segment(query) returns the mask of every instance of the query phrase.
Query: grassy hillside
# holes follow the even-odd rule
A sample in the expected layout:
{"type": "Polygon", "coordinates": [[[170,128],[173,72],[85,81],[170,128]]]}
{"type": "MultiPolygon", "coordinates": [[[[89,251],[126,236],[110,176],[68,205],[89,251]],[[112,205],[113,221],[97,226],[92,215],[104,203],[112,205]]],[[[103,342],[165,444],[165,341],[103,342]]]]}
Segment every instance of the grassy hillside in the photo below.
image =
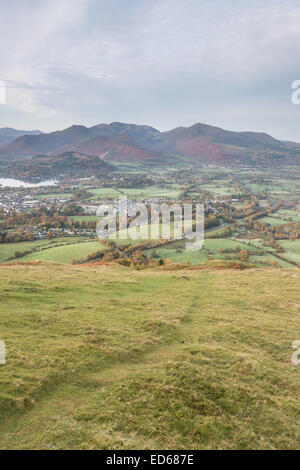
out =
{"type": "Polygon", "coordinates": [[[249,448],[286,449],[299,447],[299,384],[299,368],[291,363],[292,342],[299,337],[299,303],[300,273],[296,270],[233,270],[195,269],[171,271],[157,270],[136,271],[116,265],[91,267],[49,264],[0,266],[0,338],[7,344],[7,364],[0,366],[0,448],[70,449],[139,449],[143,448],[192,449],[249,448]]]}
{"type": "Polygon", "coordinates": [[[86,256],[91,253],[102,249],[104,247],[99,242],[87,237],[60,237],[50,240],[46,239],[13,243],[4,243],[0,244],[0,263],[34,260],[51,261],[66,263],[70,263],[75,259],[79,259],[86,256]],[[20,253],[18,257],[16,257],[16,253],[20,253]],[[19,256],[23,254],[25,256],[19,256]]]}
{"type": "Polygon", "coordinates": [[[95,252],[104,250],[104,246],[97,241],[88,241],[84,242],[78,243],[73,243],[69,245],[63,245],[55,247],[51,247],[42,251],[30,254],[20,258],[20,261],[36,260],[47,261],[52,261],[62,263],[70,263],[74,260],[78,260],[84,258],[90,254],[95,252]]]}
{"type": "Polygon", "coordinates": [[[278,243],[284,248],[286,258],[291,259],[296,262],[300,264],[300,240],[292,240],[294,241],[286,240],[282,240],[278,243]]]}
{"type": "MultiPolygon", "coordinates": [[[[36,250],[41,256],[44,250],[53,250],[59,245],[63,248],[60,253],[64,253],[64,249],[67,249],[67,245],[72,244],[79,246],[80,242],[90,242],[91,239],[86,237],[60,237],[50,240],[46,239],[30,241],[23,242],[9,243],[0,243],[0,264],[12,258],[13,259],[16,252],[22,253],[34,250],[36,250]]],[[[32,259],[41,259],[37,257],[32,259]]],[[[23,256],[22,262],[24,258],[23,256]]]]}

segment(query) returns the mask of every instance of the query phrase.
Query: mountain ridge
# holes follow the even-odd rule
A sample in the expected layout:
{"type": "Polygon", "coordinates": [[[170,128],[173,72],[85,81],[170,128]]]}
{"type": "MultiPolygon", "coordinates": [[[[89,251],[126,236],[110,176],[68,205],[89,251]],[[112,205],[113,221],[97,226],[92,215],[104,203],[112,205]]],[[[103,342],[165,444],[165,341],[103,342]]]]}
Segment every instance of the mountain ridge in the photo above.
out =
{"type": "Polygon", "coordinates": [[[61,177],[76,177],[79,175],[82,177],[103,176],[117,169],[109,163],[104,161],[98,157],[84,154],[77,152],[64,152],[58,155],[37,155],[23,160],[8,162],[4,170],[4,176],[9,177],[31,180],[46,180],[61,177]]]}
{"type": "Polygon", "coordinates": [[[79,125],[73,125],[65,129],[44,134],[33,135],[28,134],[20,136],[7,144],[0,147],[0,154],[11,158],[34,156],[40,154],[55,155],[71,151],[98,156],[108,161],[155,162],[167,163],[169,156],[188,158],[192,161],[220,162],[224,163],[235,162],[286,162],[293,160],[300,163],[300,144],[278,140],[263,132],[241,131],[231,131],[199,122],[187,127],[180,127],[162,132],[150,126],[115,122],[108,124],[100,124],[90,127],[79,125]]]}
{"type": "Polygon", "coordinates": [[[39,130],[32,130],[28,131],[24,130],[19,130],[9,127],[2,127],[4,128],[0,128],[0,146],[4,146],[18,138],[24,135],[35,135],[44,134],[39,130]]]}

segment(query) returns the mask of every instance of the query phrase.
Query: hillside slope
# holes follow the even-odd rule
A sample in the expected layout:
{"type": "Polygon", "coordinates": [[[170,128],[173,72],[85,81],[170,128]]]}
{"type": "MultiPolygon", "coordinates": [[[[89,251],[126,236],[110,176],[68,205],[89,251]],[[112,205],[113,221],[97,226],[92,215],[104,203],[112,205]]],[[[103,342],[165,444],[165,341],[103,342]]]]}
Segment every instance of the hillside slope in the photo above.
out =
{"type": "Polygon", "coordinates": [[[7,364],[1,367],[0,398],[0,447],[12,449],[212,449],[287,449],[299,447],[299,368],[291,363],[291,345],[299,331],[299,304],[300,274],[296,271],[255,270],[185,270],[171,271],[155,270],[137,271],[114,265],[93,267],[40,264],[36,265],[0,266],[0,283],[2,300],[0,306],[1,338],[7,345],[7,364]]]}
{"type": "Polygon", "coordinates": [[[105,162],[98,157],[84,154],[77,152],[64,152],[58,155],[39,155],[19,161],[7,162],[1,173],[7,177],[31,180],[45,180],[59,177],[63,175],[65,177],[84,177],[99,176],[107,174],[115,170],[114,166],[105,162]]]}
{"type": "Polygon", "coordinates": [[[5,127],[4,128],[0,128],[0,146],[3,146],[13,141],[22,136],[27,135],[38,135],[42,134],[42,132],[38,130],[29,131],[21,130],[17,130],[13,128],[5,127]]]}
{"type": "Polygon", "coordinates": [[[52,153],[56,149],[71,143],[76,144],[81,141],[85,140],[94,135],[93,131],[85,126],[74,125],[61,131],[57,131],[46,134],[36,135],[24,135],[4,146],[0,150],[0,154],[8,156],[18,156],[22,157],[27,156],[32,156],[40,154],[52,153]]]}
{"type": "Polygon", "coordinates": [[[189,127],[181,127],[165,132],[161,132],[150,126],[114,122],[109,124],[101,124],[89,127],[75,125],[63,130],[41,135],[29,135],[23,136],[3,146],[0,140],[0,155],[13,158],[43,154],[57,154],[67,151],[73,151],[100,156],[106,160],[119,161],[157,162],[168,163],[168,157],[172,157],[170,162],[173,163],[174,156],[186,158],[191,161],[199,160],[203,161],[227,163],[231,162],[273,164],[300,163],[300,148],[298,144],[276,140],[266,133],[252,132],[237,132],[225,130],[218,127],[197,123],[189,127]]]}
{"type": "Polygon", "coordinates": [[[158,151],[165,152],[208,161],[216,161],[227,162],[234,161],[261,162],[265,159],[270,162],[285,161],[289,158],[293,158],[299,161],[300,157],[299,149],[293,148],[275,139],[268,134],[255,132],[237,132],[225,130],[221,128],[200,123],[197,123],[189,127],[180,127],[160,134],[152,143],[152,148],[158,151]]]}
{"type": "Polygon", "coordinates": [[[164,160],[164,156],[153,151],[148,151],[138,147],[132,138],[126,133],[121,132],[116,137],[112,138],[100,135],[94,136],[87,140],[76,144],[72,144],[56,149],[54,153],[57,154],[62,152],[71,151],[79,152],[98,156],[107,161],[145,161],[143,162],[159,160],[158,161],[164,160]]]}

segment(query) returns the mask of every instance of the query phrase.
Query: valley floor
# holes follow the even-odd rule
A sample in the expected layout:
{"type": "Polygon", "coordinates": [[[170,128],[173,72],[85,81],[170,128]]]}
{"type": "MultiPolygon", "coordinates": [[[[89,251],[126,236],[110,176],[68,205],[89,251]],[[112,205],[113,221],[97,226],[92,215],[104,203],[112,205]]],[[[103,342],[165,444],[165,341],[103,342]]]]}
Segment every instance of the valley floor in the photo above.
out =
{"type": "Polygon", "coordinates": [[[299,317],[300,271],[294,270],[259,269],[237,270],[193,269],[177,270],[155,269],[138,271],[115,265],[87,267],[47,263],[35,265],[0,266],[0,340],[6,341],[7,365],[0,365],[0,449],[286,449],[299,448],[300,388],[299,367],[291,363],[292,342],[300,338],[299,317]]]}

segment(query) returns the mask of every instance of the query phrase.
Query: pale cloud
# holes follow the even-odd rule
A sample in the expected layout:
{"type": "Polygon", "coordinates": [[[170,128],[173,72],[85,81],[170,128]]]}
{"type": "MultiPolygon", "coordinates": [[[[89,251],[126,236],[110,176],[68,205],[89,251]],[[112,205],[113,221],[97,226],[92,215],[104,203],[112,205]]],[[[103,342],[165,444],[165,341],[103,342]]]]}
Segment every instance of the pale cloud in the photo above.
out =
{"type": "Polygon", "coordinates": [[[92,125],[102,121],[119,120],[149,123],[162,129],[201,121],[226,127],[261,130],[278,133],[279,137],[298,138],[295,121],[299,116],[300,109],[291,106],[289,95],[291,82],[300,77],[297,61],[300,50],[300,6],[298,0],[190,0],[19,0],[11,2],[1,1],[0,54],[1,65],[0,78],[8,81],[7,108],[0,108],[0,125],[14,125],[20,127],[39,127],[46,130],[69,125],[74,122],[92,125]],[[286,116],[281,124],[280,116],[286,116]]]}
{"type": "Polygon", "coordinates": [[[51,87],[47,74],[48,63],[55,58],[55,49],[57,48],[57,59],[62,60],[59,44],[59,38],[63,39],[82,19],[82,14],[89,2],[83,0],[61,1],[36,0],[30,1],[18,0],[5,5],[2,1],[0,37],[1,78],[7,81],[8,93],[8,105],[29,114],[33,113],[43,117],[50,116],[56,113],[50,105],[42,107],[36,99],[42,89],[46,90],[51,87]]]}

